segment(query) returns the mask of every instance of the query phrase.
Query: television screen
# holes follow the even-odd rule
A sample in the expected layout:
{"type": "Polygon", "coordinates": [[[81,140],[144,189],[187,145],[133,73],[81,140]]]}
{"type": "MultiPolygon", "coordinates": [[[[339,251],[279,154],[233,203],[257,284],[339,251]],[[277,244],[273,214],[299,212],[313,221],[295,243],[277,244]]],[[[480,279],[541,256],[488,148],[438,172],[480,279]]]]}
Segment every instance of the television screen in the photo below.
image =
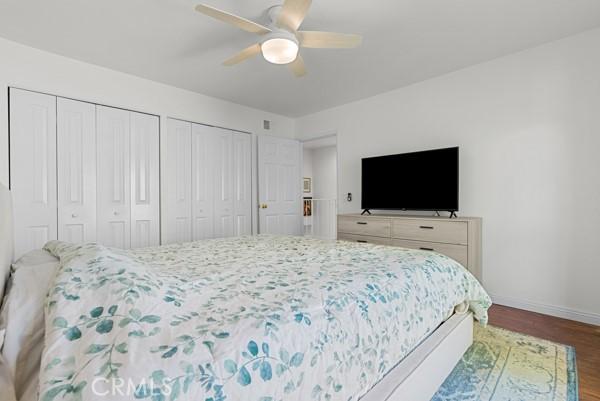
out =
{"type": "Polygon", "coordinates": [[[458,211],[459,163],[459,147],[448,148],[385,156],[362,158],[362,209],[449,211],[458,211]]]}

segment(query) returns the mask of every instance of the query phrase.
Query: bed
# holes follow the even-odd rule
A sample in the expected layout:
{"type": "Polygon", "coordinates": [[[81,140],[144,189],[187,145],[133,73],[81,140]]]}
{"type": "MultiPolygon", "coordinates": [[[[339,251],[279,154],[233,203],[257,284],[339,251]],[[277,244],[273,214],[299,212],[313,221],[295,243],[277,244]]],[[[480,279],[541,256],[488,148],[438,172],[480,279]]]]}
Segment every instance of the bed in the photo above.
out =
{"type": "Polygon", "coordinates": [[[250,236],[124,251],[93,244],[75,245],[51,240],[44,251],[60,260],[49,286],[45,309],[45,335],[38,379],[41,399],[108,399],[289,401],[296,400],[429,400],[471,343],[473,317],[485,323],[490,300],[481,286],[461,265],[444,256],[429,252],[345,242],[325,241],[300,237],[250,236]]]}

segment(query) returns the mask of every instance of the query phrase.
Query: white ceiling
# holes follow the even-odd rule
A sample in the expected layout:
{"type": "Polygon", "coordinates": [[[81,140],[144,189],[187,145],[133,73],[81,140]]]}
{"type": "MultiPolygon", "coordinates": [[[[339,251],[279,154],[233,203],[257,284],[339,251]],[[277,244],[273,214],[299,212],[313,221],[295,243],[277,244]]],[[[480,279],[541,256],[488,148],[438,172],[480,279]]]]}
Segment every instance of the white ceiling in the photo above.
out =
{"type": "MultiPolygon", "coordinates": [[[[271,65],[259,57],[235,67],[223,67],[220,62],[258,40],[252,35],[197,13],[192,9],[198,0],[0,0],[0,36],[41,49],[238,103],[292,117],[297,117],[383,92],[599,26],[600,22],[600,0],[315,0],[302,29],[335,31],[362,34],[365,40],[361,48],[350,50],[326,50],[304,49],[302,54],[308,67],[308,76],[297,79],[284,67],[271,65]]],[[[208,4],[260,22],[266,22],[264,12],[275,0],[202,0],[208,4]]]]}

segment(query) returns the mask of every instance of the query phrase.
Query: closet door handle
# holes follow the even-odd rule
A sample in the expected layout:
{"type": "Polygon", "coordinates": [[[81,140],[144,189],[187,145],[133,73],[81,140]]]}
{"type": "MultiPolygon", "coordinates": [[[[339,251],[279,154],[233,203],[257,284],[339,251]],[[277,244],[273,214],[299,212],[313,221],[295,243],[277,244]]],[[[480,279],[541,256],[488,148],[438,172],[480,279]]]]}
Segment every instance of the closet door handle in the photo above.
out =
{"type": "Polygon", "coordinates": [[[72,218],[76,218],[79,216],[75,213],[73,213],[72,216],[72,218]]]}
{"type": "Polygon", "coordinates": [[[362,225],[366,225],[369,223],[365,222],[358,222],[355,224],[362,225]]]}
{"type": "Polygon", "coordinates": [[[432,248],[422,247],[418,248],[421,250],[430,251],[434,251],[434,249],[432,248]]]}
{"type": "Polygon", "coordinates": [[[434,227],[432,226],[418,226],[422,229],[434,229],[434,227]]]}

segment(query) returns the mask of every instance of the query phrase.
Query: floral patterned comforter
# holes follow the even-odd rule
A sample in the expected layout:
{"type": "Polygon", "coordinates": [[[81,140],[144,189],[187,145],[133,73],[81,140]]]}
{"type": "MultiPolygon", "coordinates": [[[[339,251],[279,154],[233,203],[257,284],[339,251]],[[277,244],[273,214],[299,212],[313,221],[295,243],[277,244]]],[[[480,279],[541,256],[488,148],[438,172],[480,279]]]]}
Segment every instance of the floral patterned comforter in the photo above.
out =
{"type": "Polygon", "coordinates": [[[212,240],[127,251],[106,248],[95,244],[77,245],[53,241],[44,247],[60,259],[61,266],[49,295],[46,310],[46,339],[40,376],[40,400],[47,401],[55,399],[111,400],[130,399],[216,401],[358,400],[450,314],[455,306],[467,301],[476,318],[485,323],[491,300],[473,276],[463,266],[444,256],[429,252],[346,242],[323,241],[299,237],[254,236],[212,240]]]}

